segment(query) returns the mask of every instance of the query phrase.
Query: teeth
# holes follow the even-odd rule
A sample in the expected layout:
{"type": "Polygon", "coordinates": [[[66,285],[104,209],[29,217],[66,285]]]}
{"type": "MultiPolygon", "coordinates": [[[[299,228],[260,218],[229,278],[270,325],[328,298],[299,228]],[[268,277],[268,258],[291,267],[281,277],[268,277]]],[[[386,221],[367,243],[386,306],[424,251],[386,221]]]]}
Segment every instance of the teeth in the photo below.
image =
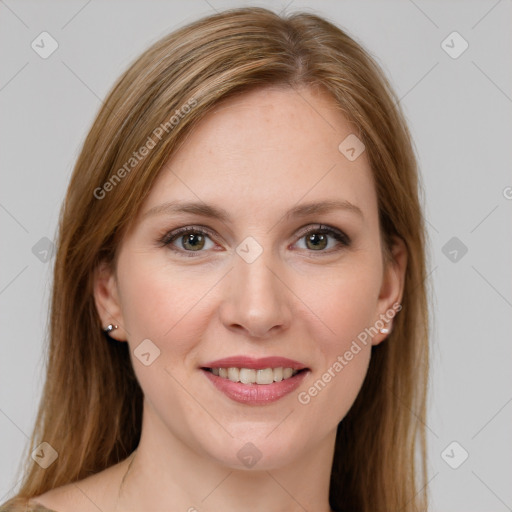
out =
{"type": "Polygon", "coordinates": [[[251,384],[256,382],[256,370],[252,369],[241,368],[239,372],[239,381],[245,384],[251,384]]]}
{"type": "Polygon", "coordinates": [[[281,367],[277,368],[253,369],[229,367],[231,368],[211,368],[210,370],[214,375],[231,380],[233,382],[240,382],[244,384],[254,384],[267,385],[287,379],[298,373],[298,370],[290,368],[285,368],[281,367]]]}
{"type": "Polygon", "coordinates": [[[237,382],[239,381],[239,374],[240,372],[238,368],[228,368],[228,374],[227,374],[230,381],[237,382]]]}
{"type": "Polygon", "coordinates": [[[269,368],[265,369],[263,369],[257,370],[256,375],[256,383],[259,384],[270,384],[274,382],[274,373],[273,369],[269,368]]]}

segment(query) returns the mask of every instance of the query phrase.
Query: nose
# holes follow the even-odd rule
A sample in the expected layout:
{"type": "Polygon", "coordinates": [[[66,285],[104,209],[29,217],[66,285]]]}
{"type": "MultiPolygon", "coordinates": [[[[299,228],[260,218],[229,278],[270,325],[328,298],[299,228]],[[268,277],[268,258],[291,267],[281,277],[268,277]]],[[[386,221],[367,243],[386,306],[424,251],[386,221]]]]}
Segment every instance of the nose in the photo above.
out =
{"type": "Polygon", "coordinates": [[[284,271],[272,258],[268,251],[264,251],[255,261],[249,263],[237,254],[234,259],[234,267],[228,274],[224,284],[222,302],[220,308],[220,315],[222,323],[229,329],[239,333],[244,332],[246,336],[264,339],[274,336],[280,331],[284,331],[289,327],[292,316],[291,302],[293,295],[287,286],[284,271]]]}

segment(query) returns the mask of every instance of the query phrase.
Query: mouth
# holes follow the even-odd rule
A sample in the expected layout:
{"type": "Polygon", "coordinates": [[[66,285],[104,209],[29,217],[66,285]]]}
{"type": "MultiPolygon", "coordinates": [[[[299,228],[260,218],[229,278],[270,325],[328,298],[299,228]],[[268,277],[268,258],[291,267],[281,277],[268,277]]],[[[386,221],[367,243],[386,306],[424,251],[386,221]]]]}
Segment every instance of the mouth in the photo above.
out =
{"type": "Polygon", "coordinates": [[[243,356],[236,356],[207,363],[199,368],[216,388],[229,398],[238,402],[250,405],[262,405],[276,401],[288,394],[298,387],[310,369],[301,363],[287,358],[271,357],[256,359],[243,356]]]}

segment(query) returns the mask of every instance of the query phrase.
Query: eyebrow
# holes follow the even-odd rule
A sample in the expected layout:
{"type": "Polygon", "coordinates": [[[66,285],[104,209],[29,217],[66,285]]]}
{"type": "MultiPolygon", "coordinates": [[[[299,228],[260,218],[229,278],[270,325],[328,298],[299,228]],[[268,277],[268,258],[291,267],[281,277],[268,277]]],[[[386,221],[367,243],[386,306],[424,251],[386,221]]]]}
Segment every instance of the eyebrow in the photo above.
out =
{"type": "MultiPolygon", "coordinates": [[[[217,219],[223,222],[230,222],[230,214],[223,208],[201,202],[189,202],[171,201],[155,206],[144,213],[142,219],[152,216],[164,214],[169,215],[183,213],[193,214],[206,217],[217,219]]],[[[305,217],[314,214],[318,214],[327,213],[334,210],[343,210],[354,213],[364,219],[363,211],[357,206],[346,200],[324,200],[326,201],[302,204],[294,207],[287,212],[283,217],[287,220],[293,217],[305,217]]]]}

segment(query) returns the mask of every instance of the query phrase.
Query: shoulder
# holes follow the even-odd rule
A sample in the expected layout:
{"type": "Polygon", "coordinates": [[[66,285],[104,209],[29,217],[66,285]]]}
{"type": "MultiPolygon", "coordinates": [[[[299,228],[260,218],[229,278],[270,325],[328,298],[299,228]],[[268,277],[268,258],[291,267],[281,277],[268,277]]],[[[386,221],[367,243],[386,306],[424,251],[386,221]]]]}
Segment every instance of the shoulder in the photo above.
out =
{"type": "Polygon", "coordinates": [[[0,512],[58,512],[51,509],[49,509],[39,503],[37,503],[31,499],[26,498],[16,497],[0,505],[0,512]]]}
{"type": "Polygon", "coordinates": [[[32,498],[24,498],[18,497],[14,498],[0,506],[0,512],[91,512],[91,503],[85,501],[85,495],[78,492],[80,487],[71,484],[52,489],[32,498]]]}
{"type": "Polygon", "coordinates": [[[0,505],[0,512],[96,512],[100,510],[114,510],[119,487],[127,468],[128,459],[122,462],[81,480],[48,490],[42,494],[31,498],[15,497],[0,505]]]}

